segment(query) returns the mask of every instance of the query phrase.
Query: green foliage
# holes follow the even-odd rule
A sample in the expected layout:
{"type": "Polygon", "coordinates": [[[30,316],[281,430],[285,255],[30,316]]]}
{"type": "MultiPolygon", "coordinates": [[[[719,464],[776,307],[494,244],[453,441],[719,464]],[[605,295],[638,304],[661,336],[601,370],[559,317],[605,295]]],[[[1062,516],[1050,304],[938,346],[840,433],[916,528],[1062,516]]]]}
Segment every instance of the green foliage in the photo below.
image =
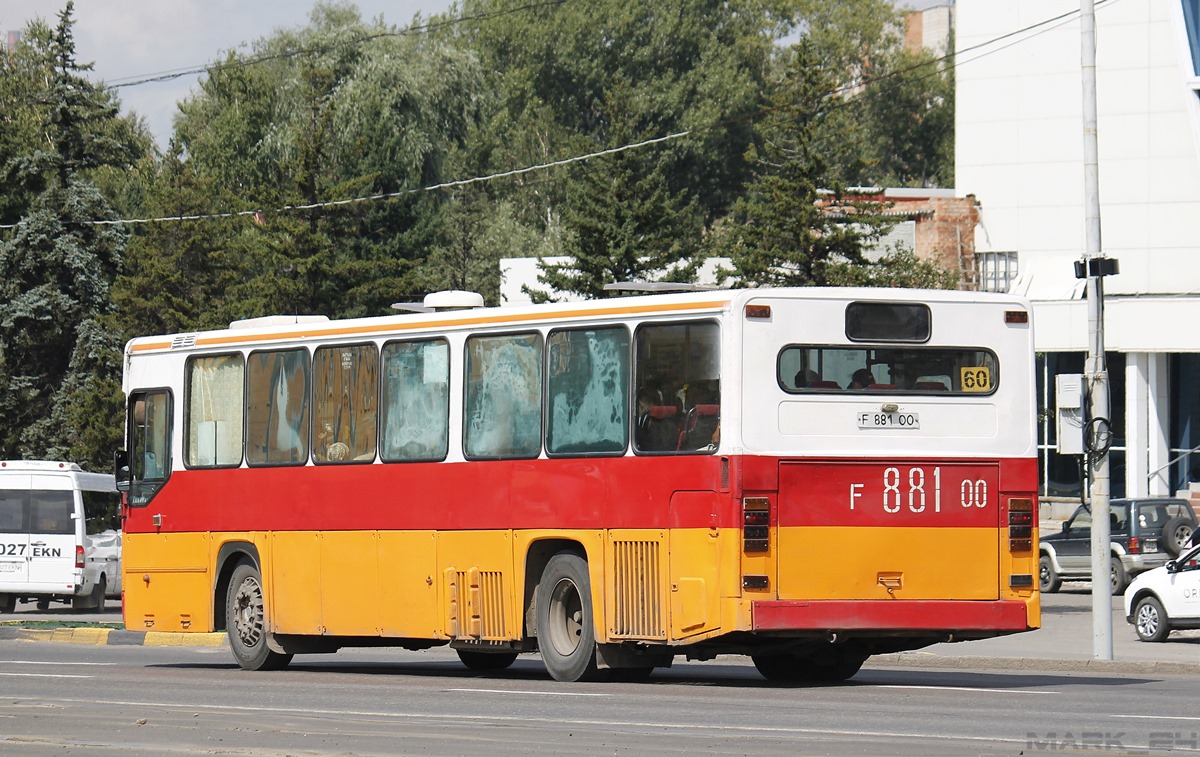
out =
{"type": "Polygon", "coordinates": [[[110,286],[120,264],[126,236],[120,227],[86,222],[112,217],[111,207],[85,176],[101,167],[125,165],[138,154],[136,130],[122,129],[115,102],[81,76],[89,68],[75,62],[71,15],[74,7],[69,2],[52,31],[36,25],[17,61],[22,66],[15,74],[27,83],[42,81],[41,88],[28,87],[40,119],[35,126],[45,145],[8,158],[4,175],[18,187],[9,200],[24,200],[17,226],[0,244],[0,457],[64,457],[83,463],[106,466],[114,442],[113,409],[119,406],[119,351],[113,351],[114,338],[101,324],[111,308],[110,286]]]}
{"type": "Polygon", "coordinates": [[[919,259],[911,249],[896,249],[882,256],[876,263],[869,265],[853,265],[843,262],[832,263],[826,270],[827,283],[834,286],[945,289],[955,289],[959,284],[958,274],[943,268],[934,262],[919,259]]]}
{"type": "MultiPolygon", "coordinates": [[[[566,2],[529,12],[511,13],[465,26],[460,37],[480,54],[495,99],[486,102],[485,122],[474,148],[479,171],[531,165],[691,129],[690,137],[631,152],[624,160],[644,164],[632,170],[640,176],[659,175],[666,193],[687,205],[694,198],[702,218],[711,221],[726,212],[749,173],[744,153],[753,140],[753,122],[746,117],[759,108],[777,22],[766,2],[723,3],[716,0],[673,0],[651,3],[600,0],[588,3],[566,2]]],[[[528,223],[553,216],[581,190],[571,185],[590,181],[588,172],[547,172],[514,182],[511,197],[528,223]]],[[[463,15],[503,12],[518,5],[517,0],[466,0],[463,15]]],[[[560,214],[568,232],[574,232],[572,220],[560,214]]]]}
{"type": "Polygon", "coordinates": [[[820,147],[819,136],[825,114],[837,109],[841,101],[833,96],[839,71],[826,67],[822,52],[809,40],[801,40],[794,48],[783,85],[773,94],[770,111],[762,123],[766,137],[761,152],[753,154],[759,172],[735,207],[731,221],[713,240],[713,250],[727,254],[733,261],[735,278],[743,284],[758,286],[799,286],[828,284],[827,268],[834,263],[865,265],[862,249],[883,235],[891,224],[878,203],[862,201],[833,183],[826,158],[820,147]]]}
{"type": "Polygon", "coordinates": [[[221,233],[223,264],[236,272],[234,284],[208,288],[224,298],[203,312],[226,318],[275,313],[321,313],[342,317],[384,313],[389,303],[419,285],[418,267],[437,240],[439,196],[424,192],[355,206],[311,207],[349,197],[401,192],[440,181],[447,152],[462,141],[477,116],[477,95],[483,83],[474,56],[450,45],[398,34],[391,26],[362,24],[353,6],[317,4],[308,28],[281,32],[253,44],[248,55],[231,54],[222,65],[213,66],[198,95],[183,103],[176,127],[177,146],[186,159],[186,172],[178,175],[210,198],[205,208],[300,208],[284,213],[263,212],[258,222],[226,223],[221,233]],[[219,198],[205,187],[221,187],[219,198]]]}

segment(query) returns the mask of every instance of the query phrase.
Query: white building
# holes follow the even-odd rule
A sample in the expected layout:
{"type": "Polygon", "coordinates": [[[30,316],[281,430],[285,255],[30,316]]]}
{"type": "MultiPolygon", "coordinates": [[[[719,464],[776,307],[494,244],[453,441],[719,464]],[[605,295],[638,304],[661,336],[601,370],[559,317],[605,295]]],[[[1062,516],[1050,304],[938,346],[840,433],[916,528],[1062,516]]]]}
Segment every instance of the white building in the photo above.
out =
{"type": "MultiPolygon", "coordinates": [[[[1105,333],[1116,436],[1112,457],[1113,495],[1166,494],[1185,489],[1200,470],[1200,454],[1184,454],[1200,445],[1200,0],[1099,0],[1096,4],[1099,171],[1103,254],[1119,260],[1120,274],[1105,279],[1105,333]]],[[[1015,289],[1034,300],[1036,336],[1046,403],[1053,408],[1054,373],[1082,373],[1087,344],[1087,309],[1072,265],[1084,255],[1084,192],[1080,5],[1077,0],[957,0],[955,41],[957,54],[956,187],[976,195],[982,205],[975,255],[1017,266],[1015,289]]],[[[1078,491],[1077,459],[1056,454],[1053,423],[1045,423],[1043,467],[1049,495],[1078,491]]]]}

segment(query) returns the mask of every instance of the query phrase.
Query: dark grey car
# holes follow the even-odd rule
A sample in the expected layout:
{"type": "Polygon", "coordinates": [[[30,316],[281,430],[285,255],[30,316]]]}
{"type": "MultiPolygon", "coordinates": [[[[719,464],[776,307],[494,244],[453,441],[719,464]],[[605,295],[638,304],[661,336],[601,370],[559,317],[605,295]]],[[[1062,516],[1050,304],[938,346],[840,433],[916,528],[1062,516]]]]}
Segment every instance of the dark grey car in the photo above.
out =
{"type": "MultiPolygon", "coordinates": [[[[1170,498],[1111,499],[1109,516],[1111,536],[1110,575],[1111,588],[1114,595],[1122,594],[1132,576],[1164,564],[1183,550],[1196,524],[1195,514],[1188,500],[1170,498]]],[[[1040,537],[1040,586],[1042,591],[1053,592],[1058,590],[1063,580],[1091,580],[1091,536],[1092,514],[1088,506],[1080,506],[1063,525],[1061,533],[1040,537]]]]}

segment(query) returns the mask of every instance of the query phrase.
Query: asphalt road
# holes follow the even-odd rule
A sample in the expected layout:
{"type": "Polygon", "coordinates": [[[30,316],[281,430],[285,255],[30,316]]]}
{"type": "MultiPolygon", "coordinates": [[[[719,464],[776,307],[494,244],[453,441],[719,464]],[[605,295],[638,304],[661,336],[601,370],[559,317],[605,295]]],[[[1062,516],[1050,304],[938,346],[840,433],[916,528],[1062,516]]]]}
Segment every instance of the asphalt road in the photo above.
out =
{"type": "MultiPolygon", "coordinates": [[[[1044,627],[1040,631],[1000,639],[939,645],[917,652],[872,659],[853,680],[834,686],[784,686],[763,681],[746,658],[729,657],[702,663],[679,662],[643,683],[560,684],[549,679],[536,655],[523,656],[510,670],[482,676],[465,669],[451,650],[348,649],[329,656],[299,656],[286,671],[251,673],[236,668],[227,649],[214,647],[92,646],[0,638],[0,753],[7,755],[83,754],[160,755],[631,754],[1027,755],[1043,753],[1200,754],[1200,713],[1194,705],[1200,666],[1200,632],[1178,632],[1165,644],[1140,643],[1114,604],[1114,663],[1092,661],[1090,599],[1086,584],[1067,584],[1062,592],[1044,597],[1044,627]]],[[[41,612],[27,604],[2,620],[31,628],[41,621],[120,622],[119,610],[79,615],[60,607],[41,612]]]]}
{"type": "Polygon", "coordinates": [[[484,676],[467,671],[450,651],[346,650],[335,655],[302,657],[285,671],[249,673],[234,667],[226,650],[216,648],[90,646],[0,640],[0,753],[7,755],[367,755],[646,754],[789,755],[1007,755],[1093,751],[1127,754],[1200,754],[1195,676],[881,668],[865,669],[844,685],[791,687],[768,683],[740,658],[702,663],[680,663],[643,683],[562,684],[551,680],[535,657],[522,658],[510,670],[484,676]]]}

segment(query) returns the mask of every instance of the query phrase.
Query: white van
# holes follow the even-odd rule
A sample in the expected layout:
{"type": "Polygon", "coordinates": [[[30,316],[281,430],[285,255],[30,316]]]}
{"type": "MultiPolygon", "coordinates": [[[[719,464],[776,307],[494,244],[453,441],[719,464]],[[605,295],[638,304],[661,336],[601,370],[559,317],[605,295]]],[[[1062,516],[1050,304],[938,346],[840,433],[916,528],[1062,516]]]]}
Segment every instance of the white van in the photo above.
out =
{"type": "Polygon", "coordinates": [[[121,596],[120,531],[103,530],[120,509],[113,475],[85,472],[74,463],[43,461],[0,461],[0,612],[11,613],[17,602],[36,601],[39,609],[47,609],[51,601],[70,602],[73,609],[104,609],[106,597],[121,596]]]}

